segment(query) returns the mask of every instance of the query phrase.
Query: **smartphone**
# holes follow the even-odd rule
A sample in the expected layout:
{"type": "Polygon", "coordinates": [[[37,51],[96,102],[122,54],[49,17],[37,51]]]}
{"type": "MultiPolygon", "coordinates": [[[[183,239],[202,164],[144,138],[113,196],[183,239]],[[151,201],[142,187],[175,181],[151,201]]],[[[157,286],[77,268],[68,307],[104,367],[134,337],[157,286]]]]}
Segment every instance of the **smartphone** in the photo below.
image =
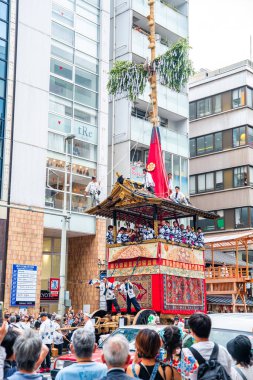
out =
{"type": "Polygon", "coordinates": [[[184,328],[189,330],[189,318],[185,318],[184,323],[184,328]]]}

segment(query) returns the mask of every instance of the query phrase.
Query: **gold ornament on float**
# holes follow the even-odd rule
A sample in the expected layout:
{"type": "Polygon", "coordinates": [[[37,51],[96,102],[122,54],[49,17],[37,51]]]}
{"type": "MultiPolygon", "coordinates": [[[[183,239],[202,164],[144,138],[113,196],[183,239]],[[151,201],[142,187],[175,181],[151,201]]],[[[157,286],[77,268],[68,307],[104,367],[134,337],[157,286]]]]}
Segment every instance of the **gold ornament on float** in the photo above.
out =
{"type": "Polygon", "coordinates": [[[155,163],[151,162],[147,165],[147,170],[150,172],[154,171],[155,167],[156,167],[155,163]]]}

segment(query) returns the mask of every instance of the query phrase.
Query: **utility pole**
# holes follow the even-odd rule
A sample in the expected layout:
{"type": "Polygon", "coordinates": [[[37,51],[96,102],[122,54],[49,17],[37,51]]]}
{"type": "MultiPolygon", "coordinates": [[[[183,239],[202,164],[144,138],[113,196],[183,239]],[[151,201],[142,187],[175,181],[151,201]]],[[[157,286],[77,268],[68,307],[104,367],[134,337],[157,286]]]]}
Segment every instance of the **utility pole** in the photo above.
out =
{"type": "MultiPolygon", "coordinates": [[[[151,90],[150,96],[152,105],[152,112],[150,113],[151,117],[151,121],[154,127],[158,126],[159,122],[158,113],[157,89],[157,85],[156,72],[152,70],[150,70],[149,80],[150,84],[151,90]]],[[[151,62],[155,61],[156,55],[156,45],[155,24],[155,0],[148,0],[148,3],[150,7],[150,13],[147,17],[149,25],[150,33],[149,37],[148,38],[150,42],[149,47],[150,50],[151,48],[151,62]]]]}

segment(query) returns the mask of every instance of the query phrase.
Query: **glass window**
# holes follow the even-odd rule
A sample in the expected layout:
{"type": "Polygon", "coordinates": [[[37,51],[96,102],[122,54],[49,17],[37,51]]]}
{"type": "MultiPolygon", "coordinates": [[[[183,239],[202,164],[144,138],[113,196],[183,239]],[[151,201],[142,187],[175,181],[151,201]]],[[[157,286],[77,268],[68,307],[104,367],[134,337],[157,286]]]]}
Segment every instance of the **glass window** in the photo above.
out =
{"type": "Polygon", "coordinates": [[[66,61],[73,63],[74,57],[74,52],[73,48],[72,48],[54,40],[51,40],[51,54],[66,61]]]}
{"type": "Polygon", "coordinates": [[[75,118],[85,122],[93,125],[97,125],[97,111],[94,110],[75,103],[74,106],[74,116],[75,118]]]}
{"type": "Polygon", "coordinates": [[[248,135],[248,139],[247,143],[252,146],[253,144],[253,128],[248,126],[247,129],[248,135]]]}
{"type": "Polygon", "coordinates": [[[50,93],[49,100],[49,107],[50,111],[61,114],[61,115],[68,116],[72,117],[73,105],[73,104],[71,101],[61,98],[58,97],[51,94],[50,93]]]}
{"type": "Polygon", "coordinates": [[[204,192],[205,190],[205,174],[200,174],[202,175],[198,175],[198,192],[204,192]]]}
{"type": "Polygon", "coordinates": [[[196,181],[195,176],[190,176],[190,194],[195,194],[196,192],[196,181]]]}
{"type": "Polygon", "coordinates": [[[62,62],[58,61],[54,59],[51,59],[50,68],[51,72],[57,75],[67,79],[72,80],[72,67],[62,62]]]}
{"type": "Polygon", "coordinates": [[[204,139],[205,141],[205,153],[209,153],[213,151],[214,150],[213,147],[213,136],[211,133],[210,135],[206,135],[204,139]]]}
{"type": "Polygon", "coordinates": [[[249,168],[249,185],[252,186],[253,186],[253,168],[251,165],[249,168]]]}
{"type": "Polygon", "coordinates": [[[0,118],[3,119],[5,115],[5,101],[4,99],[0,99],[0,118]]]}
{"type": "Polygon", "coordinates": [[[174,155],[173,156],[173,185],[176,186],[180,186],[180,156],[174,155]]]}
{"type": "Polygon", "coordinates": [[[73,46],[74,44],[74,31],[61,25],[54,22],[52,22],[52,29],[51,33],[53,38],[59,39],[59,40],[64,42],[68,44],[73,46]]]}
{"type": "Polygon", "coordinates": [[[233,90],[232,95],[232,104],[233,108],[237,108],[242,106],[245,105],[245,88],[238,88],[240,89],[233,90]]]}
{"type": "Polygon", "coordinates": [[[197,155],[201,155],[205,153],[205,144],[204,137],[198,137],[197,140],[197,155]]]}
{"type": "Polygon", "coordinates": [[[97,159],[97,146],[87,143],[83,141],[78,140],[74,140],[73,147],[73,155],[76,156],[84,158],[89,160],[96,161],[97,159]]]}
{"type": "Polygon", "coordinates": [[[224,211],[223,210],[219,210],[218,212],[217,210],[217,215],[218,213],[219,217],[216,221],[217,225],[217,229],[219,230],[223,230],[225,227],[224,211]]]}
{"type": "Polygon", "coordinates": [[[52,239],[50,238],[44,237],[43,240],[43,252],[52,252],[52,239]]]}
{"type": "Polygon", "coordinates": [[[5,96],[5,87],[6,83],[5,80],[0,79],[0,97],[4,98],[5,96]]]}
{"type": "Polygon", "coordinates": [[[0,21],[0,38],[4,39],[5,41],[7,38],[7,26],[8,24],[6,22],[0,21]]]}
{"type": "Polygon", "coordinates": [[[189,119],[192,120],[196,119],[196,102],[192,102],[191,104],[190,102],[189,109],[189,119]]]}
{"type": "Polygon", "coordinates": [[[86,19],[82,18],[83,17],[76,16],[76,23],[75,27],[76,31],[77,32],[81,34],[86,34],[84,35],[92,40],[97,41],[98,41],[99,29],[98,25],[91,22],[86,19]]]}
{"type": "Polygon", "coordinates": [[[248,226],[248,208],[246,207],[242,207],[244,208],[236,208],[235,211],[235,228],[243,228],[248,226]]]}
{"type": "MultiPolygon", "coordinates": [[[[166,172],[168,173],[172,173],[172,154],[167,152],[165,152],[165,164],[166,172]]],[[[137,161],[136,159],[135,161],[137,161]]]]}
{"type": "Polygon", "coordinates": [[[97,108],[97,94],[84,88],[77,86],[75,86],[75,101],[79,102],[88,106],[95,108],[97,108]]]}
{"type": "Polygon", "coordinates": [[[253,108],[253,90],[247,87],[247,105],[252,108],[253,108]]]}
{"type": "Polygon", "coordinates": [[[60,0],[60,2],[62,6],[71,10],[74,10],[74,6],[75,0],[60,0]]]}
{"type": "Polygon", "coordinates": [[[223,188],[223,171],[217,171],[215,174],[215,190],[222,190],[223,188]]]}
{"type": "Polygon", "coordinates": [[[93,58],[81,52],[77,51],[75,53],[75,64],[88,70],[89,71],[93,72],[98,73],[98,60],[95,58],[93,58]]]}
{"type": "Polygon", "coordinates": [[[88,4],[82,0],[76,0],[76,13],[80,15],[93,22],[98,23],[99,17],[99,9],[92,6],[88,4]]]}
{"type": "Polygon", "coordinates": [[[181,190],[184,194],[188,194],[189,190],[188,189],[188,159],[181,157],[181,190]]]}
{"type": "Polygon", "coordinates": [[[5,125],[4,124],[4,120],[0,120],[0,137],[3,137],[4,133],[4,129],[5,125]]]}
{"type": "Polygon", "coordinates": [[[245,126],[241,127],[235,128],[233,130],[233,147],[236,147],[241,146],[246,144],[246,131],[245,126]]]}
{"type": "Polygon", "coordinates": [[[196,155],[196,139],[194,138],[192,139],[190,139],[190,157],[195,157],[196,155]]]}
{"type": "Polygon", "coordinates": [[[222,111],[226,111],[231,109],[232,108],[231,105],[231,91],[229,91],[222,94],[222,111]]]}
{"type": "Polygon", "coordinates": [[[57,238],[55,238],[54,241],[54,252],[56,253],[60,253],[61,251],[61,239],[57,238]]]}
{"type": "Polygon", "coordinates": [[[73,98],[73,86],[72,84],[57,78],[51,76],[50,79],[50,91],[58,95],[71,99],[73,98]]]}
{"type": "Polygon", "coordinates": [[[248,180],[247,167],[246,166],[242,167],[234,168],[234,187],[238,187],[247,186],[248,184],[248,180]]]}
{"type": "Polygon", "coordinates": [[[6,62],[2,61],[0,61],[0,77],[2,78],[6,78],[6,62]]]}
{"type": "Polygon", "coordinates": [[[203,117],[211,114],[212,112],[212,107],[211,109],[212,103],[212,99],[211,97],[209,98],[202,99],[198,101],[197,102],[197,118],[203,117]]]}
{"type": "Polygon", "coordinates": [[[98,89],[98,79],[97,75],[91,73],[78,68],[76,68],[75,73],[75,83],[95,91],[99,90],[98,89]]]}
{"type": "Polygon", "coordinates": [[[48,149],[51,150],[62,153],[64,153],[64,137],[61,135],[56,134],[51,132],[49,132],[48,135],[48,149]]]}
{"type": "Polygon", "coordinates": [[[71,119],[67,119],[56,115],[50,114],[49,115],[49,120],[48,125],[49,129],[52,129],[60,132],[69,133],[71,132],[71,119]]]}
{"type": "Polygon", "coordinates": [[[215,133],[214,136],[214,151],[221,151],[223,147],[222,140],[222,132],[217,132],[219,133],[215,133]]]}
{"type": "Polygon", "coordinates": [[[75,46],[77,50],[79,50],[83,52],[88,52],[89,54],[90,55],[96,57],[98,56],[98,47],[97,42],[91,40],[81,35],[76,33],[76,42],[75,46]]]}
{"type": "Polygon", "coordinates": [[[3,20],[8,21],[8,5],[1,2],[0,5],[0,18],[3,20]]]}
{"type": "Polygon", "coordinates": [[[206,176],[206,191],[209,191],[214,189],[214,174],[212,171],[211,173],[207,173],[206,176]]]}
{"type": "Polygon", "coordinates": [[[0,59],[2,59],[6,60],[7,56],[7,45],[6,41],[0,40],[0,59]]]}
{"type": "Polygon", "coordinates": [[[221,94],[218,95],[214,96],[213,97],[213,113],[218,113],[222,111],[221,102],[221,94]]]}
{"type": "Polygon", "coordinates": [[[52,16],[53,19],[68,26],[73,27],[74,23],[74,16],[73,12],[70,11],[64,8],[63,8],[58,4],[53,3],[52,16]]]}
{"type": "Polygon", "coordinates": [[[77,139],[83,140],[93,144],[97,144],[97,127],[96,127],[82,123],[78,121],[74,121],[73,129],[73,133],[74,133],[77,139]]]}

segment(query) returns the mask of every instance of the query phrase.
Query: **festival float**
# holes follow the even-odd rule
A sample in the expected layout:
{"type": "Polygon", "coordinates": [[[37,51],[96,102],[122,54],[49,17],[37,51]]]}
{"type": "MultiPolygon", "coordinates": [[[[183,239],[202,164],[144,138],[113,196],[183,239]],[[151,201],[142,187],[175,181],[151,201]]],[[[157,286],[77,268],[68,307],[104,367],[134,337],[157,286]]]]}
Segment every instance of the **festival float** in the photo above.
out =
{"type": "MultiPolygon", "coordinates": [[[[149,153],[146,168],[151,173],[155,184],[155,193],[151,194],[140,184],[124,178],[120,173],[111,193],[105,200],[95,207],[88,210],[89,214],[113,220],[114,232],[114,241],[116,241],[117,225],[122,222],[134,225],[138,223],[144,225],[151,224],[155,232],[155,237],[159,235],[159,223],[163,220],[179,221],[188,218],[192,220],[192,226],[196,230],[198,217],[212,219],[217,219],[216,214],[197,209],[191,205],[184,205],[172,201],[169,197],[168,181],[160,141],[157,90],[157,81],[175,91],[179,92],[186,84],[193,71],[188,55],[189,47],[187,40],[181,40],[172,45],[165,54],[156,57],[155,12],[155,0],[149,0],[150,13],[147,18],[150,30],[148,38],[151,52],[151,60],[139,65],[126,61],[116,61],[109,74],[108,89],[109,94],[113,96],[124,96],[132,101],[144,92],[146,84],[149,81],[151,91],[150,100],[152,110],[149,114],[149,119],[153,126],[149,153]]],[[[178,244],[157,238],[152,240],[122,244],[107,245],[107,276],[111,282],[123,282],[127,278],[133,283],[138,302],[143,309],[135,316],[134,323],[146,323],[149,315],[156,313],[166,318],[170,315],[177,314],[186,315],[199,311],[207,312],[206,301],[205,268],[203,249],[192,248],[184,244],[178,244]]],[[[124,295],[118,293],[117,300],[123,312],[126,306],[126,300],[124,295]]]]}

